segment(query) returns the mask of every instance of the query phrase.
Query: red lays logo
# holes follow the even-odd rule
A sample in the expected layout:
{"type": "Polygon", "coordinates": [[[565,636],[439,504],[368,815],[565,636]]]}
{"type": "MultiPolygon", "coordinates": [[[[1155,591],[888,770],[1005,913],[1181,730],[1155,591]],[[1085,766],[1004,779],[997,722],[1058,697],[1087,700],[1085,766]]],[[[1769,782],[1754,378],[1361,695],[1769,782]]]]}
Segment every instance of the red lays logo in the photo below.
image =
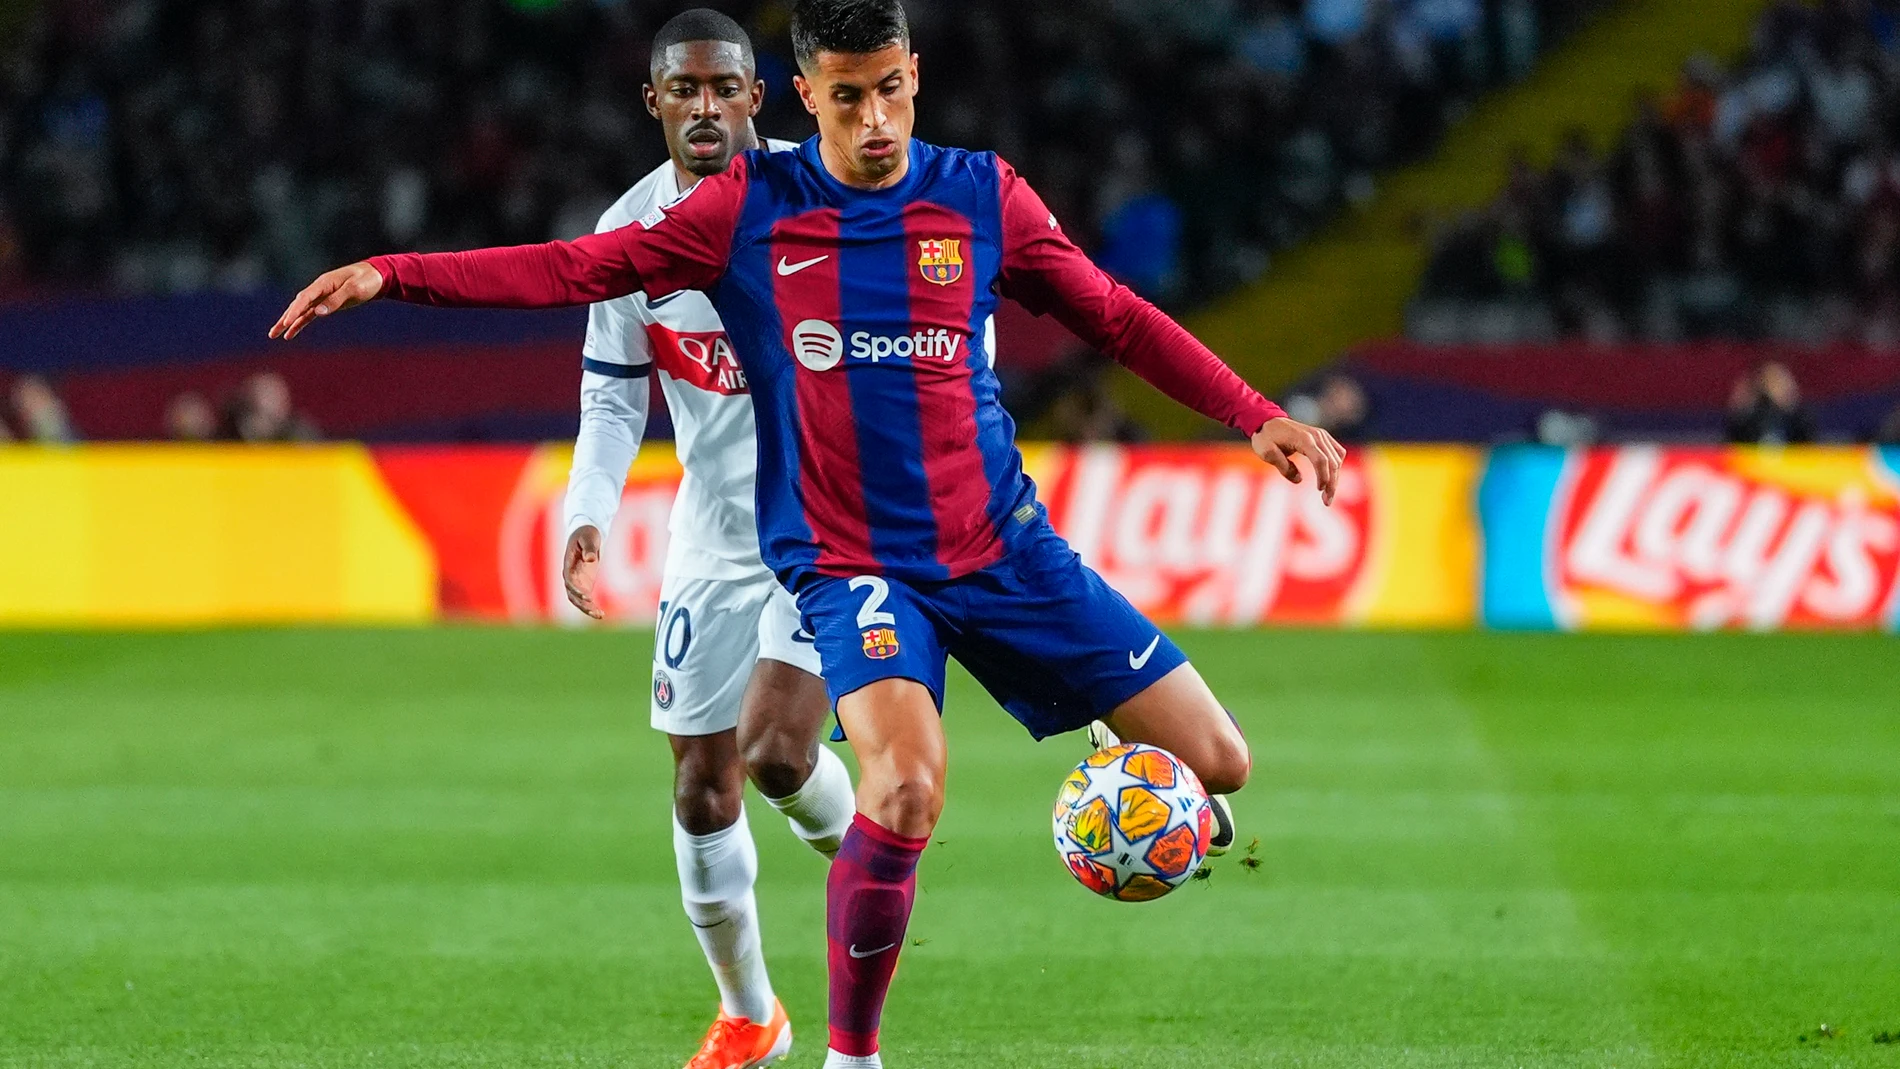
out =
{"type": "Polygon", "coordinates": [[[728,395],[748,393],[747,380],[725,331],[678,331],[656,323],[646,327],[657,366],[676,379],[706,391],[728,395]]]}
{"type": "Polygon", "coordinates": [[[1872,474],[1863,455],[1842,453],[1818,460],[1765,453],[1636,448],[1596,451],[1573,458],[1568,490],[1555,503],[1553,566],[1560,604],[1574,626],[1595,623],[1712,628],[1838,627],[1878,625],[1889,610],[1900,578],[1900,497],[1872,474]]]}
{"type": "Polygon", "coordinates": [[[1350,600],[1367,570],[1373,516],[1366,470],[1360,458],[1349,456],[1334,506],[1326,508],[1309,482],[1295,486],[1247,452],[1213,462],[1204,448],[1152,448],[1136,451],[1099,447],[1066,453],[1053,477],[1045,479],[1044,499],[1054,523],[1086,561],[1147,614],[1193,624],[1249,625],[1264,622],[1338,622],[1350,615],[1350,600]]]}

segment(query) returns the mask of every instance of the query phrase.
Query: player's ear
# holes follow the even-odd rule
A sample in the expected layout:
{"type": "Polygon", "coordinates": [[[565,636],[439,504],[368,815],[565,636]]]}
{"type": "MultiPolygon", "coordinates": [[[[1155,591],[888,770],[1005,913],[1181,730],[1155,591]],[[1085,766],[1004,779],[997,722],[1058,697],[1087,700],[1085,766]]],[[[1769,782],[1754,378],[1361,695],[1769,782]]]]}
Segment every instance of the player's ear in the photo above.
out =
{"type": "Polygon", "coordinates": [[[660,118],[660,112],[658,108],[658,92],[651,83],[643,84],[643,98],[646,108],[650,115],[656,119],[660,118]]]}
{"type": "Polygon", "coordinates": [[[804,76],[800,74],[793,77],[794,86],[808,114],[816,116],[818,112],[812,86],[804,76]]]}
{"type": "Polygon", "coordinates": [[[920,60],[918,54],[912,52],[910,59],[909,79],[911,95],[916,95],[920,86],[920,60]]]}
{"type": "Polygon", "coordinates": [[[751,101],[748,113],[749,117],[755,117],[760,113],[765,97],[765,84],[762,80],[755,77],[751,83],[751,101]]]}

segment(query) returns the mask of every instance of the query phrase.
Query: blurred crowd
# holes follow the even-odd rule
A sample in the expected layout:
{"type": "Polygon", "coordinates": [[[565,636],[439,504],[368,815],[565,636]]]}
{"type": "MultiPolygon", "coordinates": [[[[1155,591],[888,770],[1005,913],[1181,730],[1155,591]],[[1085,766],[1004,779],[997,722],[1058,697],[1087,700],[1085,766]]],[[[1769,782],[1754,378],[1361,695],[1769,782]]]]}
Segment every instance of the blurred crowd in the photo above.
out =
{"type": "MultiPolygon", "coordinates": [[[[1791,369],[1781,361],[1767,360],[1735,380],[1731,386],[1721,435],[1722,441],[1737,445],[1780,446],[1842,441],[1841,437],[1827,438],[1820,433],[1815,413],[1804,399],[1799,382],[1791,369]]],[[[1585,413],[1556,408],[1541,413],[1531,436],[1541,444],[1570,448],[1594,445],[1605,441],[1603,429],[1594,417],[1585,413]]],[[[1852,439],[1870,444],[1900,446],[1900,406],[1894,407],[1873,427],[1854,431],[1852,439]]]]}
{"type": "Polygon", "coordinates": [[[16,439],[44,444],[67,444],[78,438],[65,406],[52,386],[43,376],[27,375],[15,380],[6,396],[7,404],[0,407],[0,411],[11,417],[14,429],[10,428],[6,419],[0,419],[0,442],[8,442],[16,439]]]}
{"type": "Polygon", "coordinates": [[[1604,152],[1581,130],[1568,136],[1548,170],[1516,158],[1495,203],[1446,225],[1435,236],[1430,267],[1408,329],[1419,340],[1443,342],[1535,341],[1553,337],[1666,341],[1713,336],[1900,345],[1900,3],[1895,0],[1780,0],[1761,14],[1748,55],[1729,68],[1703,56],[1686,64],[1672,92],[1640,97],[1627,132],[1604,152]]]}
{"type": "MultiPolygon", "coordinates": [[[[199,391],[187,391],[170,398],[163,413],[166,438],[185,443],[228,441],[258,444],[314,441],[320,437],[316,423],[294,407],[288,383],[280,373],[265,371],[251,374],[216,402],[199,391]]],[[[77,426],[53,384],[45,376],[29,374],[14,379],[0,404],[0,443],[16,440],[50,445],[69,444],[83,439],[83,428],[77,426]]]]}
{"type": "MultiPolygon", "coordinates": [[[[243,291],[300,281],[321,268],[380,249],[462,247],[573,236],[665,153],[640,103],[650,35],[685,0],[45,0],[0,35],[0,287],[106,287],[126,292],[243,291]]],[[[998,149],[1021,169],[1107,266],[1161,302],[1186,302],[1244,281],[1342,204],[1370,194],[1376,169],[1419,153],[1482,90],[1525,73],[1541,46],[1605,0],[908,0],[924,70],[919,133],[937,141],[998,149]]],[[[789,89],[788,0],[709,0],[753,29],[771,92],[762,131],[801,140],[812,129],[789,89]]]]}

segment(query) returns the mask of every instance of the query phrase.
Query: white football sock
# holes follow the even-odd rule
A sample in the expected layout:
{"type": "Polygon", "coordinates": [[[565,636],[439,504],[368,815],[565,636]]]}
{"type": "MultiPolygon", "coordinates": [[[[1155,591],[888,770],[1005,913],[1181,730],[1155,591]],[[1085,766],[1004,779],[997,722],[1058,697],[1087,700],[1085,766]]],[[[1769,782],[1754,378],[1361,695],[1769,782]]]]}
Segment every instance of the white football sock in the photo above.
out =
{"type": "Polygon", "coordinates": [[[828,1048],[823,1069],[882,1069],[881,1056],[877,1054],[866,1056],[849,1056],[828,1048]]]}
{"type": "Polygon", "coordinates": [[[766,798],[768,803],[788,818],[795,834],[813,848],[828,858],[834,858],[852,822],[856,809],[855,797],[848,770],[840,758],[828,747],[820,745],[818,757],[811,775],[799,790],[782,798],[766,798]]]}
{"type": "Polygon", "coordinates": [[[775,996],[764,964],[753,885],[757,874],[757,853],[743,808],[736,823],[726,829],[703,836],[690,835],[674,820],[674,846],[684,906],[716,980],[724,1013],[763,1023],[771,1019],[775,996]]]}

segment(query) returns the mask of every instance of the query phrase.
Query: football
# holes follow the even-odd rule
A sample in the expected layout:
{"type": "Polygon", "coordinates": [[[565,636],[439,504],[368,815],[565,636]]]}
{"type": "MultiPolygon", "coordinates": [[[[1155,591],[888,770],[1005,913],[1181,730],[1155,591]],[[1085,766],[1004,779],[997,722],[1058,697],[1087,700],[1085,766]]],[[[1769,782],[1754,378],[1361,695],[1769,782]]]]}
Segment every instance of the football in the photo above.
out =
{"type": "Polygon", "coordinates": [[[1153,746],[1124,743],[1093,754],[1074,769],[1063,782],[1053,812],[1053,832],[1058,854],[1073,876],[1090,891],[1122,901],[1148,901],[1162,897],[1189,880],[1205,858],[1213,823],[1210,801],[1198,777],[1173,754],[1153,746]]]}

